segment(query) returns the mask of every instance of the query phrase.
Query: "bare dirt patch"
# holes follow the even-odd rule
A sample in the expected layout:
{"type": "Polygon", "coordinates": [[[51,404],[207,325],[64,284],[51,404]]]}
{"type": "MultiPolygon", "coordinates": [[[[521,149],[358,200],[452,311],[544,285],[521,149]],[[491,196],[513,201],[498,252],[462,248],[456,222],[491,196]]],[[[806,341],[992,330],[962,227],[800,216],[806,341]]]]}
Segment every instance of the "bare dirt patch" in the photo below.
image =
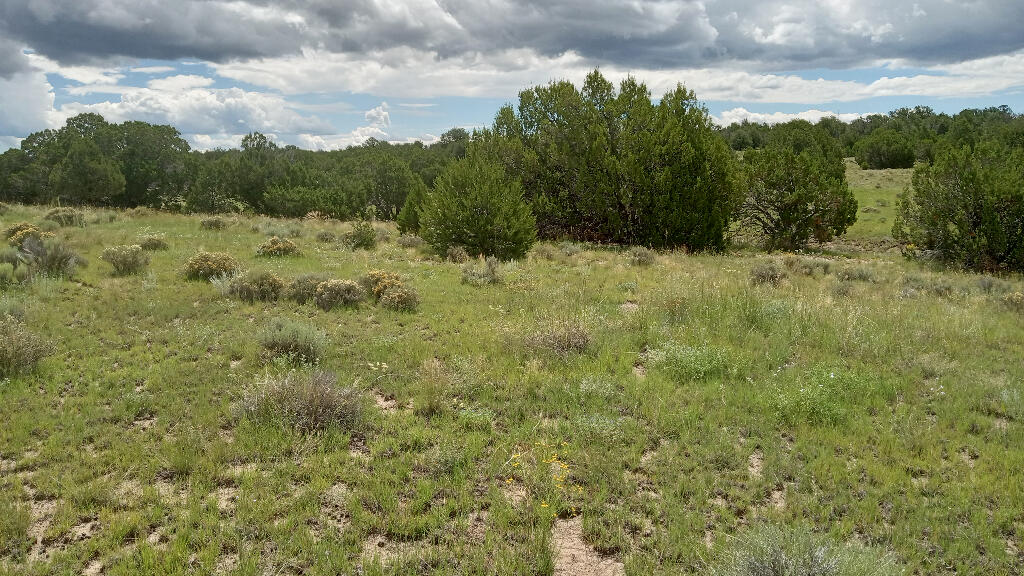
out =
{"type": "Polygon", "coordinates": [[[380,410],[386,414],[393,414],[397,412],[398,408],[398,402],[392,397],[388,397],[375,392],[373,396],[376,405],[380,410]]]}
{"type": "Polygon", "coordinates": [[[95,520],[93,520],[74,526],[71,530],[69,534],[72,541],[81,541],[92,537],[99,532],[100,528],[99,522],[95,520]]]}
{"type": "Polygon", "coordinates": [[[89,563],[83,571],[81,576],[99,576],[102,572],[104,567],[102,562],[98,560],[94,560],[89,563]]]}
{"type": "Polygon", "coordinates": [[[44,541],[45,533],[50,525],[57,507],[57,500],[44,500],[42,501],[33,501],[30,510],[30,525],[26,535],[34,542],[29,554],[29,561],[35,561],[45,557],[49,554],[44,541]]]}
{"type": "Polygon", "coordinates": [[[348,526],[350,522],[346,504],[346,500],[350,492],[349,488],[344,484],[339,482],[335,484],[324,494],[322,499],[321,518],[322,523],[334,527],[340,532],[345,530],[348,526]]]}
{"type": "Polygon", "coordinates": [[[553,527],[552,536],[555,557],[554,576],[625,576],[624,565],[615,558],[601,555],[583,540],[582,518],[578,517],[556,521],[553,527]]]}
{"type": "Polygon", "coordinates": [[[639,306],[636,302],[632,301],[625,301],[620,307],[621,311],[626,314],[630,314],[634,313],[639,310],[639,306]]]}
{"type": "Polygon", "coordinates": [[[157,422],[156,417],[149,417],[137,419],[132,423],[132,428],[139,431],[144,432],[149,430],[155,426],[157,422]]]}
{"type": "Polygon", "coordinates": [[[218,509],[223,513],[230,513],[234,508],[237,500],[238,490],[236,487],[230,486],[223,486],[214,491],[213,495],[216,501],[218,509]]]}
{"type": "Polygon", "coordinates": [[[523,485],[517,482],[506,482],[502,487],[502,491],[506,499],[515,507],[519,506],[527,499],[527,490],[523,485]]]}
{"type": "Polygon", "coordinates": [[[393,541],[381,535],[374,535],[371,536],[364,541],[362,552],[363,561],[378,562],[382,565],[387,565],[404,556],[407,556],[414,553],[416,549],[415,544],[411,543],[393,541]]]}
{"type": "Polygon", "coordinates": [[[633,368],[633,375],[639,379],[645,379],[647,374],[647,369],[641,364],[636,364],[633,368]]]}
{"type": "Polygon", "coordinates": [[[772,507],[777,510],[783,510],[786,505],[786,492],[785,487],[776,487],[771,493],[769,497],[769,501],[772,507]]]}
{"type": "Polygon", "coordinates": [[[471,512],[468,518],[468,534],[469,540],[475,543],[481,543],[485,540],[487,525],[488,512],[485,510],[480,511],[471,512]]]}
{"type": "Polygon", "coordinates": [[[751,478],[758,478],[762,477],[764,456],[760,450],[757,450],[750,455],[748,462],[748,472],[751,478]]]}

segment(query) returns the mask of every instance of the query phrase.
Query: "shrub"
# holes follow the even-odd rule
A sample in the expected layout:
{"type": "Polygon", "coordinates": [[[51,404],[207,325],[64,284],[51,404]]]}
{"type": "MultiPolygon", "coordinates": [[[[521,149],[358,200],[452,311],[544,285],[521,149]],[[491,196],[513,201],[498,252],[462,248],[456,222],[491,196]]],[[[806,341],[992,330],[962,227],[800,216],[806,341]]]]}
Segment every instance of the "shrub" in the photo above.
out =
{"type": "Polygon", "coordinates": [[[315,299],[317,287],[322,283],[330,279],[328,276],[323,274],[314,273],[301,275],[295,278],[289,285],[286,291],[286,297],[300,304],[304,304],[308,301],[315,299]]]}
{"type": "Polygon", "coordinates": [[[559,319],[548,321],[540,328],[528,337],[526,342],[529,347],[539,349],[551,351],[563,356],[575,353],[584,353],[590,345],[591,338],[585,326],[577,319],[559,319]]]}
{"type": "Polygon", "coordinates": [[[308,375],[290,371],[283,375],[264,379],[245,395],[241,403],[241,412],[251,418],[285,422],[303,432],[321,431],[336,428],[347,430],[358,430],[365,419],[365,403],[361,394],[356,388],[339,386],[335,374],[318,371],[308,375]]]}
{"type": "Polygon", "coordinates": [[[188,260],[185,265],[185,277],[190,280],[209,280],[217,276],[229,276],[235,274],[240,267],[236,259],[228,253],[200,251],[188,260]]]}
{"type": "Polygon", "coordinates": [[[806,245],[812,236],[821,243],[845,232],[856,220],[857,202],[846,181],[841,158],[827,155],[812,146],[798,153],[788,146],[774,145],[762,150],[749,150],[744,153],[743,160],[746,195],[737,213],[744,225],[760,234],[767,249],[797,249],[806,245]]]}
{"type": "Polygon", "coordinates": [[[402,283],[398,275],[394,273],[380,270],[372,270],[365,275],[359,282],[378,299],[391,287],[400,287],[402,283]]]}
{"type": "Polygon", "coordinates": [[[41,240],[55,236],[51,232],[44,231],[32,224],[24,222],[14,225],[8,228],[4,231],[4,235],[10,247],[21,248],[29,238],[33,238],[37,240],[41,240]]]}
{"type": "Polygon", "coordinates": [[[315,237],[318,242],[325,243],[332,243],[337,241],[337,235],[333,231],[329,230],[321,230],[317,232],[315,237]]]}
{"type": "Polygon", "coordinates": [[[259,335],[260,344],[270,357],[282,357],[292,362],[313,364],[318,363],[322,356],[326,346],[326,335],[322,332],[313,327],[293,320],[282,318],[276,318],[271,321],[259,335]]]}
{"type": "Polygon", "coordinates": [[[914,248],[907,252],[916,253],[919,248],[951,265],[982,271],[1024,271],[1024,236],[1020,232],[1020,224],[1024,219],[1024,149],[1007,147],[993,142],[982,142],[974,148],[947,148],[939,151],[932,165],[920,165],[915,168],[911,188],[900,197],[892,235],[899,241],[914,248]]]}
{"type": "Polygon", "coordinates": [[[259,246],[255,255],[262,257],[278,257],[299,255],[300,251],[297,245],[292,241],[288,239],[284,239],[274,236],[259,246]]]}
{"type": "Polygon", "coordinates": [[[751,282],[755,285],[763,285],[767,284],[773,286],[778,286],[786,276],[784,272],[778,265],[772,262],[755,265],[751,270],[750,274],[751,282]]]}
{"type": "Polygon", "coordinates": [[[481,286],[491,284],[496,284],[501,282],[500,262],[495,257],[488,257],[478,264],[471,262],[467,262],[462,269],[462,282],[468,284],[475,286],[481,286]]]}
{"type": "Polygon", "coordinates": [[[402,234],[396,239],[396,243],[403,248],[420,248],[426,244],[422,238],[418,236],[410,234],[402,234]]]}
{"type": "Polygon", "coordinates": [[[825,537],[816,535],[803,527],[781,527],[769,525],[762,525],[747,529],[746,533],[734,538],[708,573],[714,576],[894,576],[903,573],[890,558],[869,548],[835,543],[825,537]]]}
{"type": "Polygon", "coordinates": [[[148,234],[139,236],[138,243],[144,251],[159,251],[168,250],[169,246],[162,234],[148,234]]]}
{"type": "Polygon", "coordinates": [[[23,321],[25,316],[25,308],[23,302],[6,297],[2,297],[0,300],[0,318],[9,317],[19,321],[23,321]]]}
{"type": "Polygon", "coordinates": [[[71,226],[76,226],[80,227],[85,225],[85,215],[79,210],[68,207],[56,207],[47,212],[44,217],[44,220],[52,221],[62,227],[71,226]]]}
{"type": "Polygon", "coordinates": [[[61,242],[54,240],[42,240],[36,237],[29,237],[24,240],[21,247],[24,260],[32,274],[45,276],[53,278],[70,278],[74,276],[80,266],[86,266],[86,260],[70,248],[61,242]]]}
{"type": "Polygon", "coordinates": [[[5,240],[9,240],[19,233],[26,230],[38,230],[37,226],[27,222],[23,222],[12,225],[4,230],[3,235],[5,240]]]}
{"type": "Polygon", "coordinates": [[[252,303],[258,301],[270,302],[277,301],[281,296],[285,287],[284,281],[274,274],[266,271],[250,271],[232,278],[229,284],[228,293],[246,302],[252,303]]]}
{"type": "Polygon", "coordinates": [[[114,246],[104,249],[101,255],[101,259],[111,265],[114,270],[114,274],[120,276],[141,274],[149,264],[149,257],[140,245],[122,245],[120,246],[114,246]]]}
{"type": "Polygon", "coordinates": [[[1003,303],[1009,308],[1014,311],[1024,313],[1024,293],[1020,292],[1013,292],[1006,294],[1003,298],[1003,303]]]}
{"type": "Polygon", "coordinates": [[[916,154],[911,139],[892,129],[882,128],[874,131],[866,137],[858,141],[854,146],[855,159],[862,169],[913,168],[916,154]]]}
{"type": "Polygon", "coordinates": [[[375,239],[378,244],[381,244],[389,242],[391,238],[391,232],[387,229],[383,227],[375,227],[375,239]]]}
{"type": "Polygon", "coordinates": [[[382,307],[397,311],[408,312],[413,312],[418,308],[420,300],[418,294],[413,288],[400,285],[388,287],[379,298],[379,303],[382,307]]]}
{"type": "Polygon", "coordinates": [[[30,371],[35,368],[39,361],[53,351],[52,344],[28,330],[16,317],[5,315],[0,318],[0,378],[7,378],[30,371]]]}
{"type": "Polygon", "coordinates": [[[627,257],[633,266],[648,266],[652,264],[656,261],[656,252],[645,247],[640,246],[636,246],[629,249],[627,253],[627,257]]]}
{"type": "Polygon", "coordinates": [[[841,281],[876,282],[876,276],[874,270],[865,266],[849,266],[840,270],[836,273],[836,277],[841,281]]]}
{"type": "Polygon", "coordinates": [[[821,258],[805,258],[792,255],[786,255],[783,260],[784,265],[790,270],[808,276],[815,276],[820,273],[822,276],[830,274],[831,269],[831,261],[821,258]]]}
{"type": "Polygon", "coordinates": [[[704,345],[694,347],[671,342],[660,347],[648,351],[643,354],[644,361],[652,367],[656,367],[666,370],[675,380],[703,380],[709,377],[724,374],[729,366],[727,352],[720,348],[704,345]]]}
{"type": "Polygon", "coordinates": [[[316,286],[315,301],[316,305],[322,309],[328,311],[338,306],[350,306],[356,304],[366,298],[366,291],[356,282],[349,280],[328,280],[316,286]]]}
{"type": "Polygon", "coordinates": [[[530,206],[524,199],[519,181],[508,177],[501,165],[486,159],[480,154],[471,154],[466,158],[454,161],[435,181],[434,191],[425,198],[420,214],[420,234],[438,253],[445,253],[451,246],[463,246],[473,253],[508,260],[524,256],[536,240],[536,222],[530,206]]]}
{"type": "Polygon", "coordinates": [[[17,268],[21,263],[21,256],[20,252],[16,247],[10,246],[0,246],[0,263],[6,264],[10,264],[13,268],[17,268]]]}
{"type": "Polygon", "coordinates": [[[200,228],[206,230],[224,230],[227,226],[227,222],[223,219],[219,217],[208,217],[200,220],[200,228]]]}
{"type": "Polygon", "coordinates": [[[377,233],[371,222],[367,220],[360,220],[354,223],[352,230],[345,234],[344,242],[350,249],[355,250],[362,249],[367,250],[371,250],[375,248],[377,244],[377,233]]]}
{"type": "Polygon", "coordinates": [[[451,262],[461,264],[468,262],[471,258],[463,246],[449,246],[446,252],[446,259],[451,262]]]}

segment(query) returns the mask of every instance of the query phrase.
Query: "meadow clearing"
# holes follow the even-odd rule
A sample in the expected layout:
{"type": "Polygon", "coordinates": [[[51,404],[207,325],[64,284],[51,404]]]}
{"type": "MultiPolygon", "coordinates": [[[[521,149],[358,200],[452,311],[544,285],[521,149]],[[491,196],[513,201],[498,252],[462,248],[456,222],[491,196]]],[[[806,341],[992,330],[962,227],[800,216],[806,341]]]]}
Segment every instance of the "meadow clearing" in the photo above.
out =
{"type": "MultiPolygon", "coordinates": [[[[909,181],[910,170],[863,171],[848,161],[848,177],[859,199],[858,222],[829,250],[805,254],[766,254],[737,248],[719,255],[634,251],[569,243],[540,243],[524,260],[492,267],[446,261],[380,223],[387,238],[371,250],[346,250],[335,240],[352,227],[346,223],[225,216],[222,229],[201,226],[201,217],[134,211],[87,210],[87,224],[53,231],[89,262],[71,280],[39,279],[1,293],[2,305],[53,346],[37,368],[0,382],[0,574],[672,574],[715,573],[730,548],[763,525],[810,530],[844,548],[869,550],[910,574],[1022,574],[1024,554],[1024,304],[1011,296],[1022,290],[1022,280],[941,271],[870,246],[887,246],[898,191],[909,181]],[[310,302],[241,300],[216,283],[185,279],[183,265],[199,250],[231,253],[245,269],[268,271],[287,281],[311,272],[356,282],[372,270],[392,272],[419,295],[415,310],[395,310],[372,300],[324,310],[310,302]],[[341,425],[303,426],[325,411],[273,411],[274,384],[334,378],[345,389],[341,425]],[[114,276],[101,252],[155,233],[167,242],[140,275],[114,276]],[[303,325],[314,352],[300,362],[268,352],[265,329],[282,320],[303,325]],[[293,238],[300,255],[257,257],[257,247],[273,235],[293,238]]],[[[12,205],[0,225],[39,221],[47,209],[12,205]]]]}

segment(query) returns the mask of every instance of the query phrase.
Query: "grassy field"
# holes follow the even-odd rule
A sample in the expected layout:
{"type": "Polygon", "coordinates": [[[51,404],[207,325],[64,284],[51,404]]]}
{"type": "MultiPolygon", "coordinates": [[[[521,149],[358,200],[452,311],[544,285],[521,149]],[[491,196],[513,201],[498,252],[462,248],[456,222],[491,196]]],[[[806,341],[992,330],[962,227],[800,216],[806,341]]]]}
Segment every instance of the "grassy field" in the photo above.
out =
{"type": "MultiPolygon", "coordinates": [[[[199,217],[92,211],[87,226],[62,228],[56,233],[90,261],[74,280],[41,280],[4,292],[5,306],[22,305],[27,326],[53,342],[55,352],[34,371],[0,382],[0,574],[686,574],[707,572],[730,544],[760,524],[810,528],[844,546],[874,548],[915,574],[1021,574],[1024,544],[1024,315],[1004,303],[1004,294],[1022,289],[1020,278],[994,279],[931,270],[890,255],[659,254],[649,266],[613,249],[541,243],[525,261],[501,266],[501,283],[478,286],[462,282],[462,266],[389,240],[371,251],[352,251],[314,239],[320,229],[342,233],[349,225],[238,218],[223,230],[201,230],[199,217]],[[268,270],[288,279],[312,271],[354,280],[375,269],[395,272],[421,296],[416,312],[398,312],[370,302],[329,311],[288,301],[248,304],[182,275],[183,263],[199,249],[231,252],[248,269],[268,270]],[[264,382],[294,370],[298,376],[322,369],[359,391],[365,417],[357,424],[309,434],[241,409],[264,382]],[[258,332],[278,317],[306,323],[327,335],[325,354],[314,366],[267,359],[258,332]],[[164,233],[171,249],[154,252],[147,273],[116,278],[99,256],[104,247],[131,243],[145,233],[164,233]],[[294,229],[302,256],[256,258],[268,231],[294,229]],[[772,276],[772,265],[784,275],[777,284],[754,282],[772,276]]],[[[851,173],[862,211],[850,236],[868,241],[888,234],[896,193],[908,173],[851,173]]],[[[41,218],[43,209],[14,207],[0,227],[41,218]]]]}
{"type": "Polygon", "coordinates": [[[844,237],[849,242],[884,242],[890,237],[895,217],[898,197],[911,183],[912,170],[906,169],[862,170],[852,158],[847,158],[847,177],[851,188],[855,193],[859,204],[857,222],[849,229],[844,237]]]}

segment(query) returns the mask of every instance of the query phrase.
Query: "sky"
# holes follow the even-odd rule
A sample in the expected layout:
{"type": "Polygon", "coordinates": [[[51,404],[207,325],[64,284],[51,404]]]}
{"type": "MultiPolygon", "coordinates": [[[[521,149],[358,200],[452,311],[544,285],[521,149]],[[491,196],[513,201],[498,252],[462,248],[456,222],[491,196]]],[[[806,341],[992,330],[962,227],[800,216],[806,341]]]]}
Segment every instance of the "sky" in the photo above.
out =
{"type": "Polygon", "coordinates": [[[952,114],[964,108],[1005,105],[1024,112],[1024,0],[266,0],[3,0],[0,4],[0,151],[16,145],[31,132],[61,126],[68,117],[85,112],[98,112],[113,123],[132,119],[175,126],[196,150],[237,146],[245,133],[259,130],[279,142],[311,149],[338,149],[372,139],[431,142],[451,127],[472,128],[490,124],[500,105],[516,101],[519,90],[563,78],[579,83],[595,67],[615,82],[631,75],[646,83],[655,99],[680,82],[694,91],[720,125],[744,119],[771,122],[835,115],[844,120],[921,104],[952,114]]]}

